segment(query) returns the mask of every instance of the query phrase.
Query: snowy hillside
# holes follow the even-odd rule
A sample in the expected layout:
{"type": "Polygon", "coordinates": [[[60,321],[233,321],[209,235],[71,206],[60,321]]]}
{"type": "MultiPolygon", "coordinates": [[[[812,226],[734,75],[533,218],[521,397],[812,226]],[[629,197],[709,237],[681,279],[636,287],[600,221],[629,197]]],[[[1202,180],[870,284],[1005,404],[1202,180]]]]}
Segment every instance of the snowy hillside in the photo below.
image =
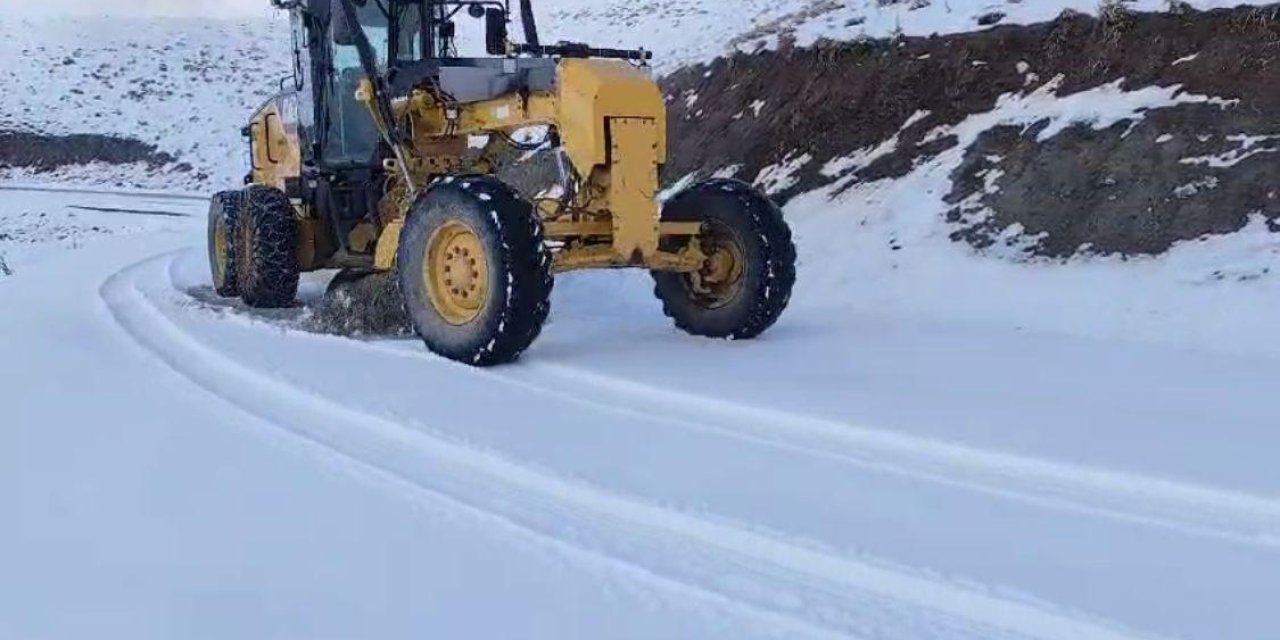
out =
{"type": "MultiPolygon", "coordinates": [[[[654,50],[660,72],[669,72],[685,65],[704,62],[736,50],[749,52],[778,47],[781,41],[805,47],[823,38],[839,40],[888,37],[892,35],[922,36],[968,32],[997,25],[1022,24],[1049,21],[1066,10],[1095,15],[1106,4],[1093,0],[648,0],[543,0],[535,4],[542,22],[553,39],[608,41],[654,50]]],[[[1270,4],[1264,0],[1194,0],[1188,4],[1202,10],[1253,4],[1270,4]]],[[[1118,3],[1133,11],[1162,11],[1171,7],[1169,0],[1128,0],[1118,3]]]]}
{"type": "MultiPolygon", "coordinates": [[[[14,130],[56,135],[97,134],[139,140],[176,159],[171,162],[117,166],[69,166],[37,176],[29,169],[0,169],[0,176],[19,182],[69,181],[208,190],[236,184],[244,173],[244,148],[238,133],[249,113],[279,88],[281,79],[291,73],[287,23],[280,19],[216,20],[212,19],[42,18],[7,16],[0,10],[0,109],[0,131],[14,130]]],[[[535,5],[546,40],[586,41],[606,46],[635,46],[654,50],[656,71],[664,74],[732,52],[777,48],[781,40],[803,46],[824,38],[840,40],[972,31],[992,25],[1048,21],[1066,9],[1095,14],[1100,6],[1091,0],[980,1],[788,0],[626,2],[586,0],[542,0],[535,5]]],[[[1160,10],[1165,0],[1143,0],[1124,4],[1134,10],[1160,10]]],[[[1228,0],[1201,0],[1191,3],[1200,9],[1239,4],[1228,0]]],[[[475,28],[463,28],[460,34],[474,45],[475,28]]]]}
{"type": "Polygon", "coordinates": [[[56,135],[97,134],[140,140],[177,159],[159,169],[141,164],[123,167],[71,166],[51,176],[11,171],[9,178],[24,181],[73,180],[83,182],[121,181],[149,188],[205,189],[237,182],[244,173],[245,148],[239,132],[249,114],[278,89],[280,80],[290,73],[285,23],[273,20],[231,21],[184,19],[52,18],[4,18],[0,15],[0,103],[0,130],[14,130],[56,135]]]}

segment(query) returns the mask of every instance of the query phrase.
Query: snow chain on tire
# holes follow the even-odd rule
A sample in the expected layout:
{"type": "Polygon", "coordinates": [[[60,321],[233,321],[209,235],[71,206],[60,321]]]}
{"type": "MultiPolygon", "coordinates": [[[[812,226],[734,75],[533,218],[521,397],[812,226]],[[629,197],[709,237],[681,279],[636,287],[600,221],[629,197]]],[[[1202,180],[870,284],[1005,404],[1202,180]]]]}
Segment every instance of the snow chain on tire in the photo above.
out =
{"type": "Polygon", "coordinates": [[[236,273],[236,244],[237,222],[242,204],[242,193],[238,191],[224,191],[216,194],[211,198],[208,216],[208,250],[212,282],[215,292],[222,297],[232,298],[239,296],[239,290],[236,273]]]}
{"type": "Polygon", "coordinates": [[[236,274],[241,297],[247,305],[257,308],[278,308],[292,306],[296,297],[299,281],[297,258],[298,234],[293,207],[286,195],[277,189],[260,185],[251,185],[244,191],[243,202],[237,223],[236,274]]]}
{"type": "Polygon", "coordinates": [[[549,314],[553,284],[552,257],[544,242],[542,225],[533,205],[504,183],[491,176],[475,175],[443,178],[430,185],[411,207],[401,234],[397,255],[397,277],[412,326],[430,350],[446,358],[476,366],[492,366],[515,361],[537,339],[549,314]],[[458,229],[482,250],[484,262],[474,272],[485,281],[474,290],[487,292],[482,302],[474,305],[469,318],[450,317],[440,309],[439,292],[433,289],[434,269],[424,269],[437,236],[449,229],[458,229]]]}

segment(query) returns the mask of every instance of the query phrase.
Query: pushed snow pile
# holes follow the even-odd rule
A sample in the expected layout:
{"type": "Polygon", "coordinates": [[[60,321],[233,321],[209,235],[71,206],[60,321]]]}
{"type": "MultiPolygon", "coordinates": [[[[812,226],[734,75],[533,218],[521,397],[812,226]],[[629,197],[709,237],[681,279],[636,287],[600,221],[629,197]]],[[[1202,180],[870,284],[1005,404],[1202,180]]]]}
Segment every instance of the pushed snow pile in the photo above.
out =
{"type": "Polygon", "coordinates": [[[152,188],[196,190],[235,184],[244,173],[245,144],[239,132],[250,113],[280,87],[280,79],[291,73],[287,25],[277,20],[233,21],[182,19],[61,18],[0,18],[0,133],[0,177],[49,182],[71,181],[152,188]]]}
{"type": "Polygon", "coordinates": [[[322,333],[354,337],[367,336],[411,336],[411,326],[395,276],[391,273],[369,274],[343,272],[337,274],[328,286],[328,291],[323,298],[307,308],[297,324],[302,329],[322,333]]]}

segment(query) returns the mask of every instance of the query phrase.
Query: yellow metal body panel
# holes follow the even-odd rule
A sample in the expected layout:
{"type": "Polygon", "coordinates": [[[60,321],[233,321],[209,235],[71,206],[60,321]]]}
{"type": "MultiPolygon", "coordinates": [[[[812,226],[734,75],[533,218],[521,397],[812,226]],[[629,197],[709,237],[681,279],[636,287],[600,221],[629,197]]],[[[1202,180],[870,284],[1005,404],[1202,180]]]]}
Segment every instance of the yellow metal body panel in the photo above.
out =
{"type": "Polygon", "coordinates": [[[320,256],[321,250],[319,243],[319,234],[317,228],[320,222],[312,218],[299,216],[298,221],[298,263],[301,271],[309,271],[322,268],[323,264],[320,256]]]}
{"type": "MultiPolygon", "coordinates": [[[[494,169],[492,152],[504,146],[501,136],[490,136],[490,144],[477,158],[466,150],[467,136],[497,132],[505,134],[533,125],[554,126],[577,179],[576,196],[569,201],[538,204],[549,237],[565,244],[557,249],[556,270],[632,266],[681,271],[696,270],[700,264],[697,250],[675,253],[659,250],[663,237],[689,238],[700,233],[695,224],[661,223],[657,195],[660,168],[667,156],[666,108],[660,89],[647,70],[617,60],[565,59],[558,62],[556,88],[551,92],[518,93],[466,104],[444,104],[424,90],[392,103],[392,115],[413,137],[385,162],[391,179],[379,211],[380,232],[374,240],[360,227],[349,238],[353,250],[373,252],[375,269],[393,269],[403,220],[416,191],[436,176],[464,172],[489,173],[494,169]]],[[[253,118],[254,182],[285,188],[287,179],[298,178],[301,168],[296,121],[290,131],[279,100],[270,103],[253,118]]],[[[386,128],[372,102],[372,86],[366,79],[356,91],[385,137],[386,128]]],[[[312,241],[308,256],[313,264],[318,247],[312,241]]]]}
{"type": "Polygon", "coordinates": [[[658,251],[660,214],[656,199],[658,183],[658,163],[657,156],[659,133],[654,119],[613,117],[607,120],[610,147],[608,156],[610,177],[605,196],[611,215],[614,256],[636,265],[641,265],[658,251]]]}
{"type": "Polygon", "coordinates": [[[560,62],[558,73],[559,110],[556,121],[569,156],[584,175],[594,166],[607,164],[609,159],[608,121],[613,118],[651,118],[657,130],[662,132],[655,153],[657,164],[665,163],[667,150],[665,135],[666,127],[666,107],[659,87],[647,72],[622,62],[590,59],[567,59],[560,62]]]}
{"type": "MultiPolygon", "coordinates": [[[[593,245],[584,247],[568,249],[554,254],[552,272],[557,273],[589,269],[612,268],[635,265],[618,264],[610,245],[593,245]]],[[[697,247],[697,243],[690,243],[679,253],[659,251],[649,256],[644,265],[638,265],[652,270],[689,273],[698,271],[704,264],[706,257],[697,247]]]]}
{"type": "MultiPolygon", "coordinates": [[[[612,223],[608,221],[550,221],[544,223],[544,236],[553,239],[559,239],[575,237],[608,237],[612,235],[613,229],[612,223]]],[[[701,232],[701,222],[661,222],[660,227],[661,236],[698,236],[701,232]]]]}
{"type": "Polygon", "coordinates": [[[549,93],[533,93],[526,98],[518,95],[513,95],[469,104],[458,111],[457,129],[462,132],[506,131],[535,124],[555,124],[558,119],[558,103],[556,97],[549,93]]]}
{"type": "Polygon", "coordinates": [[[285,179],[299,178],[301,171],[301,153],[296,119],[282,114],[279,101],[273,100],[257,113],[250,122],[249,129],[251,137],[252,179],[255,184],[269,185],[285,191],[285,179]]]}
{"type": "MultiPolygon", "coordinates": [[[[607,125],[610,118],[645,118],[653,120],[655,128],[665,134],[659,136],[656,157],[659,164],[665,163],[667,150],[666,132],[666,107],[659,87],[647,72],[623,62],[591,59],[566,59],[559,62],[556,93],[537,92],[526,95],[514,94],[490,100],[469,103],[453,109],[434,100],[428,93],[420,91],[392,106],[397,117],[408,117],[414,125],[414,146],[420,148],[442,137],[484,133],[488,131],[506,131],[541,124],[556,126],[572,162],[584,176],[594,167],[607,164],[609,151],[607,125]]],[[[361,87],[367,101],[368,87],[361,87]]]]}
{"type": "Polygon", "coordinates": [[[374,265],[376,269],[386,271],[394,268],[400,235],[404,226],[404,221],[403,217],[392,221],[384,228],[376,246],[374,265]]]}
{"type": "MultiPolygon", "coordinates": [[[[420,90],[392,105],[393,116],[409,124],[414,138],[404,154],[415,184],[424,184],[434,175],[445,173],[439,154],[432,149],[443,140],[493,132],[507,133],[533,125],[555,126],[565,153],[579,176],[578,198],[563,211],[539,207],[549,228],[549,237],[566,239],[596,237],[595,243],[574,247],[564,261],[576,268],[615,266],[654,266],[659,262],[669,266],[672,260],[657,258],[661,233],[659,205],[656,200],[659,167],[666,159],[666,109],[660,89],[647,71],[622,62],[590,59],[566,59],[558,62],[556,91],[509,95],[494,99],[458,105],[440,103],[432,94],[420,90]],[[609,243],[601,249],[600,238],[609,243]]],[[[383,250],[381,240],[377,266],[386,269],[385,257],[395,253],[394,248],[383,250]]],[[[360,95],[368,104],[370,87],[363,85],[360,95]]],[[[471,170],[488,171],[487,159],[471,170]]]]}

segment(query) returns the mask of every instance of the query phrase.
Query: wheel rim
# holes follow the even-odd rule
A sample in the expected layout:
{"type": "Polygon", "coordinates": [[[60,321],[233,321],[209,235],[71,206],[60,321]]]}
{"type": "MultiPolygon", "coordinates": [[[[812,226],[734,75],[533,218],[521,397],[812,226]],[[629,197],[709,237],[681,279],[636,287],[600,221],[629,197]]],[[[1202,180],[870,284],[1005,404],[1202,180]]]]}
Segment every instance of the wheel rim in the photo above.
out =
{"type": "Polygon", "coordinates": [[[489,295],[489,271],[487,258],[484,247],[479,237],[469,226],[457,221],[450,221],[435,231],[428,242],[422,277],[432,306],[449,324],[460,326],[473,322],[483,311],[489,295]]]}
{"type": "Polygon", "coordinates": [[[227,258],[228,252],[228,241],[226,225],[224,221],[218,221],[214,227],[212,252],[213,262],[213,276],[215,284],[220,285],[225,282],[228,268],[227,258]]]}
{"type": "Polygon", "coordinates": [[[704,307],[714,309],[728,305],[741,293],[745,280],[746,253],[740,238],[733,230],[717,221],[709,221],[704,226],[704,233],[699,239],[702,251],[706,257],[700,270],[689,274],[686,283],[694,300],[704,307]]]}

